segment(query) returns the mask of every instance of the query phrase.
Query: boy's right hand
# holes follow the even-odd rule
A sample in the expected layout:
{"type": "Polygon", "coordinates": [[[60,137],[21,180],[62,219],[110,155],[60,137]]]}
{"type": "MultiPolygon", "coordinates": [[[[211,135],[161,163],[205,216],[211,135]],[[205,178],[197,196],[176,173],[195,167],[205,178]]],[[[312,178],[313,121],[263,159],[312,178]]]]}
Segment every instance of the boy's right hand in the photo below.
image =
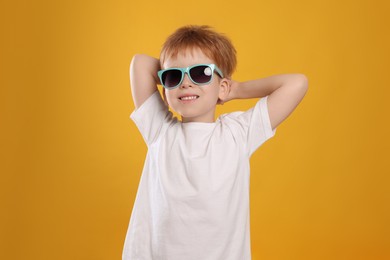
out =
{"type": "Polygon", "coordinates": [[[159,60],[153,57],[143,54],[136,54],[132,59],[130,66],[130,82],[133,100],[136,109],[140,107],[154,92],[158,90],[157,84],[159,84],[159,80],[157,75],[157,71],[160,70],[160,64],[159,60]]]}

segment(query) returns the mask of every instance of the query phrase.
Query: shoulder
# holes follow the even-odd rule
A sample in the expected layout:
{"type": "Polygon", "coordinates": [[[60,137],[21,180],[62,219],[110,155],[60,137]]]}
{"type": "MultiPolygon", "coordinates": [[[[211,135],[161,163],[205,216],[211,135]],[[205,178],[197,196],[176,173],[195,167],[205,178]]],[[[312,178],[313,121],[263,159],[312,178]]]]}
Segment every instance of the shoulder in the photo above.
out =
{"type": "Polygon", "coordinates": [[[245,112],[243,111],[235,111],[233,112],[221,114],[218,118],[218,120],[224,130],[224,132],[228,131],[229,132],[234,136],[244,136],[247,128],[247,124],[246,121],[241,117],[243,116],[245,112]]]}
{"type": "Polygon", "coordinates": [[[248,109],[250,110],[244,111],[237,111],[221,114],[218,118],[219,121],[223,124],[233,125],[236,124],[245,124],[246,119],[250,113],[253,109],[253,108],[248,109]]]}

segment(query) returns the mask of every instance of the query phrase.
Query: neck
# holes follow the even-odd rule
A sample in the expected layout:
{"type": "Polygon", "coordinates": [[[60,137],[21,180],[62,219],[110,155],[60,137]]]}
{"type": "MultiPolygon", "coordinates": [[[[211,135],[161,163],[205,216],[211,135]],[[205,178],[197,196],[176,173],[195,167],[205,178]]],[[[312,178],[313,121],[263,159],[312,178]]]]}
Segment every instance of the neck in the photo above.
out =
{"type": "Polygon", "coordinates": [[[214,123],[215,121],[215,119],[213,118],[207,118],[191,117],[185,117],[181,116],[181,119],[182,123],[196,122],[209,123],[214,123]]]}

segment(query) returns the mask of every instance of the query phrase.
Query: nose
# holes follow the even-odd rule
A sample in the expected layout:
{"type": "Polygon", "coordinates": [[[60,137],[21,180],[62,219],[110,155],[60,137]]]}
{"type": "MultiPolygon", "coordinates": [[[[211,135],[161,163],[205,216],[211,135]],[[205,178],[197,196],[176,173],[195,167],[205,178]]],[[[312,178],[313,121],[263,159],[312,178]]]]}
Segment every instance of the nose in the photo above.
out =
{"type": "Polygon", "coordinates": [[[189,78],[186,72],[183,79],[183,80],[180,86],[180,88],[192,87],[192,82],[189,78]]]}

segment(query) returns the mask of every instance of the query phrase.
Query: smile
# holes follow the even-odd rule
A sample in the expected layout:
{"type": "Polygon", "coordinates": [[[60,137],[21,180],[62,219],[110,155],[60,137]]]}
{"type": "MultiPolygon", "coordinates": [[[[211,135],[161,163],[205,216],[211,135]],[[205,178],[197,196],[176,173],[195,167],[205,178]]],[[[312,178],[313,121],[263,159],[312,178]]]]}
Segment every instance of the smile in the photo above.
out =
{"type": "Polygon", "coordinates": [[[198,96],[186,96],[178,98],[183,101],[194,100],[200,97],[198,96]]]}

